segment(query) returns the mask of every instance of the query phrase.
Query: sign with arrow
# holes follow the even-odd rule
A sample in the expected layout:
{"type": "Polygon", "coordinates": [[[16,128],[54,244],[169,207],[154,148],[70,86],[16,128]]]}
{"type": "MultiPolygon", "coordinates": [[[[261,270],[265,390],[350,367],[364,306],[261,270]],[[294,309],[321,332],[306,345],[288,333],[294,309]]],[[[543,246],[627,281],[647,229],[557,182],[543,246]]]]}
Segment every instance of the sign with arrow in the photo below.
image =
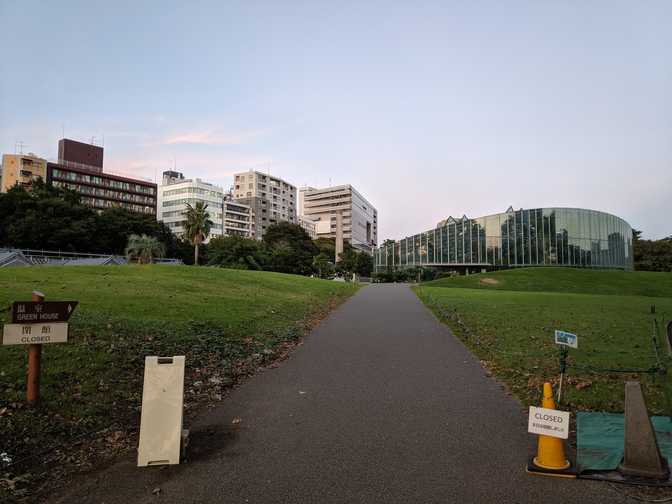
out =
{"type": "Polygon", "coordinates": [[[48,323],[67,322],[78,304],[78,301],[37,301],[25,302],[14,302],[12,306],[12,324],[39,324],[48,323]]]}
{"type": "Polygon", "coordinates": [[[40,384],[42,345],[52,343],[65,343],[68,339],[68,321],[79,301],[68,301],[46,302],[44,293],[37,291],[32,291],[32,302],[22,301],[12,303],[12,323],[3,325],[2,338],[2,345],[26,345],[28,349],[28,359],[27,390],[26,397],[28,404],[32,405],[36,404],[40,396],[40,384]]]}

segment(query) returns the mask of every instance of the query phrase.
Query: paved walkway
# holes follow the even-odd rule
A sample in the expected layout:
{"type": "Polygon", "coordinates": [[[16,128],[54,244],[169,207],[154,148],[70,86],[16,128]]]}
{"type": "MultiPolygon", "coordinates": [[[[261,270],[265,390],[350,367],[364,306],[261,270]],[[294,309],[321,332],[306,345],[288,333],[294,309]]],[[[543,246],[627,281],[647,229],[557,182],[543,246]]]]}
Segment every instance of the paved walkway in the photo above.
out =
{"type": "Polygon", "coordinates": [[[478,361],[419,301],[406,285],[374,285],[366,287],[323,322],[287,361],[250,379],[215,409],[201,416],[192,428],[192,448],[189,463],[165,468],[136,469],[133,456],[97,475],[86,477],[58,502],[133,503],[421,503],[627,503],[611,486],[594,482],[535,477],[524,473],[524,465],[534,439],[526,433],[526,415],[519,403],[508,395],[497,382],[486,376],[478,361]],[[231,423],[236,416],[243,420],[236,426],[231,423]],[[151,494],[154,488],[162,489],[159,495],[151,494]]]}

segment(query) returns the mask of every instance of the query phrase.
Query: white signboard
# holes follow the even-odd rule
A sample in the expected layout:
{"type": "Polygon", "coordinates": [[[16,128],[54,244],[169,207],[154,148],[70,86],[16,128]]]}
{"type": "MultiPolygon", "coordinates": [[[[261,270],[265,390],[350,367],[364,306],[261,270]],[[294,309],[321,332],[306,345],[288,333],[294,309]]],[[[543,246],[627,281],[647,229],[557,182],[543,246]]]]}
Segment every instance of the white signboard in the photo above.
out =
{"type": "Polygon", "coordinates": [[[2,345],[17,345],[60,343],[67,342],[68,336],[68,323],[39,323],[35,324],[4,324],[2,345]]]}
{"type": "Polygon", "coordinates": [[[149,356],[145,357],[145,367],[138,451],[138,466],[173,464],[180,464],[180,446],[182,435],[185,357],[181,356],[166,357],[149,356]]]}
{"type": "Polygon", "coordinates": [[[555,342],[556,344],[568,346],[574,348],[578,348],[578,336],[574,334],[565,331],[555,330],[555,342]]]}
{"type": "Polygon", "coordinates": [[[569,429],[570,413],[568,412],[531,406],[529,410],[528,429],[528,433],[538,434],[565,439],[568,439],[569,429]]]}

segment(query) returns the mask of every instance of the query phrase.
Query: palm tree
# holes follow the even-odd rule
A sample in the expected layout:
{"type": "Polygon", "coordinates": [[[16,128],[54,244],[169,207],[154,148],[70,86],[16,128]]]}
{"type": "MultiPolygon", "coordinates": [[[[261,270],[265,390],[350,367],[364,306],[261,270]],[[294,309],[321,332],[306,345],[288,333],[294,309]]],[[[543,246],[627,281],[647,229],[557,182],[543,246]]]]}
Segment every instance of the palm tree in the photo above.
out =
{"type": "Polygon", "coordinates": [[[185,235],[194,247],[195,265],[198,265],[198,259],[199,245],[203,243],[209,234],[213,223],[209,220],[210,214],[206,211],[208,204],[201,202],[197,202],[193,207],[190,203],[185,204],[187,208],[183,215],[186,217],[185,230],[185,235]]]}
{"type": "Polygon", "coordinates": [[[165,246],[156,238],[145,234],[139,235],[135,234],[131,234],[128,239],[127,246],[125,250],[126,255],[129,261],[135,260],[140,264],[148,264],[152,263],[154,258],[162,258],[165,254],[165,246]]]}

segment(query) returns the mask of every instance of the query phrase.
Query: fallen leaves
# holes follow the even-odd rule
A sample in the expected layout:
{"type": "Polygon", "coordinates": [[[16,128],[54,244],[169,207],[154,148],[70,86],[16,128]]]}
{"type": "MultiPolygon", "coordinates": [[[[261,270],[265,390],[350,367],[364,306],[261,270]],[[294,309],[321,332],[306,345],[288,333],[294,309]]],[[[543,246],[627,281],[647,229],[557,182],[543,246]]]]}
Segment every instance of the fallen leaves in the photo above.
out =
{"type": "Polygon", "coordinates": [[[586,380],[579,380],[575,385],[576,390],[582,390],[592,386],[592,381],[586,380]]]}

